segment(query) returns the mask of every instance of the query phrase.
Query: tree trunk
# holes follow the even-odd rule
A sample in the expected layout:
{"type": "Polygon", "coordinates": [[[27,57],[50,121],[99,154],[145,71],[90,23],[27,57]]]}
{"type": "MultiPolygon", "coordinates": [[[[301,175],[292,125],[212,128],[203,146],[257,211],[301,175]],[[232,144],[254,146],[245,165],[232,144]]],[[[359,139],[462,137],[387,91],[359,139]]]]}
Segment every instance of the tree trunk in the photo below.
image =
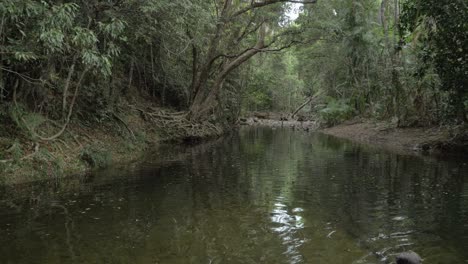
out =
{"type": "Polygon", "coordinates": [[[5,89],[3,72],[2,61],[2,57],[0,53],[0,102],[1,104],[4,100],[5,96],[5,89]]]}
{"type": "Polygon", "coordinates": [[[222,68],[221,72],[217,74],[213,84],[209,88],[202,85],[196,94],[192,104],[189,111],[189,115],[188,115],[190,119],[198,120],[203,119],[206,112],[213,109],[217,104],[216,97],[221,89],[224,81],[228,74],[259,52],[261,52],[265,45],[264,41],[266,32],[266,28],[264,26],[260,31],[259,38],[256,45],[252,48],[245,51],[240,55],[228,63],[222,68]]]}
{"type": "Polygon", "coordinates": [[[192,77],[193,81],[192,87],[193,91],[192,90],[193,97],[192,104],[194,104],[199,93],[203,93],[202,87],[205,86],[209,78],[211,72],[212,66],[216,58],[219,46],[225,25],[225,21],[227,18],[228,12],[232,4],[232,0],[225,0],[220,16],[218,19],[219,20],[216,26],[216,30],[213,38],[211,39],[204,64],[192,74],[195,75],[192,77]]]}
{"type": "Polygon", "coordinates": [[[133,78],[134,64],[134,60],[132,56],[130,63],[130,65],[129,80],[127,88],[127,92],[129,92],[131,89],[133,78]]]}
{"type": "MultiPolygon", "coordinates": [[[[3,60],[1,52],[0,54],[0,102],[4,102],[3,101],[5,97],[5,92],[6,88],[5,87],[5,83],[3,73],[3,66],[2,64],[3,60]]],[[[0,45],[3,45],[4,41],[3,42],[4,37],[3,28],[4,30],[5,18],[5,13],[3,13],[0,22],[0,45]]]]}
{"type": "Polygon", "coordinates": [[[385,43],[387,48],[389,48],[390,44],[389,41],[388,28],[388,24],[386,18],[387,0],[382,0],[380,9],[380,13],[381,23],[383,30],[385,38],[385,43]]]}
{"type": "Polygon", "coordinates": [[[71,83],[75,68],[76,56],[73,60],[73,62],[69,70],[66,82],[64,87],[62,101],[62,119],[66,120],[65,119],[67,115],[67,109],[68,91],[71,83]]]}
{"type": "Polygon", "coordinates": [[[455,105],[456,109],[456,113],[457,117],[461,123],[465,123],[466,124],[468,122],[463,99],[466,98],[463,96],[463,92],[461,90],[457,90],[455,99],[456,101],[454,105],[455,105]]]}

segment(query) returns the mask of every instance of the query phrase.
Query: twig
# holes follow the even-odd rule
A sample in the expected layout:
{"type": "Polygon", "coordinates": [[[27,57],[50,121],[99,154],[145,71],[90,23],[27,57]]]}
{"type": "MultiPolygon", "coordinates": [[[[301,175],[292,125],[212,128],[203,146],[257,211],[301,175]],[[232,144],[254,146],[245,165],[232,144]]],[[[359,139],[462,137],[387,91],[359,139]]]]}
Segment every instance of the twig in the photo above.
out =
{"type": "Polygon", "coordinates": [[[32,84],[38,84],[43,83],[43,80],[39,79],[35,79],[21,73],[8,69],[9,68],[0,67],[0,71],[1,70],[14,74],[18,75],[21,78],[25,81],[32,84]]]}

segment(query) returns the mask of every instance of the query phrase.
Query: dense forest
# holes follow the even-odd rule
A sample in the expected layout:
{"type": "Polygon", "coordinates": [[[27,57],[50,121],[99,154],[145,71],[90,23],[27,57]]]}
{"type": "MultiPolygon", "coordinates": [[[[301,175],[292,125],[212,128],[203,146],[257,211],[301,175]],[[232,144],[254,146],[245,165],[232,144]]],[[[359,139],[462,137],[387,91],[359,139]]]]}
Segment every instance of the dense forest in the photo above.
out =
{"type": "Polygon", "coordinates": [[[396,127],[466,124],[468,104],[468,20],[468,6],[465,0],[446,1],[398,0],[351,0],[341,1],[293,0],[213,0],[118,0],[68,1],[2,0],[0,4],[0,116],[1,124],[0,137],[9,141],[17,139],[44,142],[60,139],[70,124],[85,124],[90,127],[109,122],[121,123],[135,136],[125,117],[129,111],[137,109],[143,114],[148,114],[142,105],[150,104],[166,111],[159,111],[159,117],[196,124],[202,123],[226,127],[237,122],[239,117],[253,111],[291,112],[304,104],[303,114],[331,126],[356,116],[391,121],[396,127]]]}

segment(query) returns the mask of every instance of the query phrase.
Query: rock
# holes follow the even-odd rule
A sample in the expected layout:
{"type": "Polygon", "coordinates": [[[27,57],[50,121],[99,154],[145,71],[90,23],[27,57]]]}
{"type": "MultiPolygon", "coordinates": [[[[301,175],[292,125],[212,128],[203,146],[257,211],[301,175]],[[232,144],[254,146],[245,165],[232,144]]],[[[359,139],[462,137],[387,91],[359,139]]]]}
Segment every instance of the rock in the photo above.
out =
{"type": "Polygon", "coordinates": [[[309,118],[307,116],[303,115],[297,115],[297,116],[296,120],[300,122],[308,121],[309,118]]]}
{"type": "Polygon", "coordinates": [[[396,263],[399,264],[421,264],[422,260],[420,256],[416,253],[412,251],[407,251],[409,252],[404,252],[397,255],[396,259],[396,263]]]}
{"type": "Polygon", "coordinates": [[[269,115],[267,113],[255,112],[254,115],[256,118],[261,119],[268,119],[269,117],[269,115]]]}

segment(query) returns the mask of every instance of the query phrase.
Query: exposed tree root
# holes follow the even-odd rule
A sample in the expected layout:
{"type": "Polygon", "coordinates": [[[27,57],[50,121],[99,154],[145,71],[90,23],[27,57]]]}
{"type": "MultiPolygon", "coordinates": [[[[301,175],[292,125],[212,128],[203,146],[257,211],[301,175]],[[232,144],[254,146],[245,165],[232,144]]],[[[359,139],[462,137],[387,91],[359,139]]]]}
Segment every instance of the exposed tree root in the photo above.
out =
{"type": "Polygon", "coordinates": [[[202,138],[212,136],[220,135],[223,133],[223,129],[207,121],[201,122],[197,122],[187,119],[187,112],[173,112],[161,109],[150,108],[148,107],[147,109],[135,108],[141,115],[144,120],[154,123],[159,128],[167,134],[169,134],[176,138],[202,138]]]}

